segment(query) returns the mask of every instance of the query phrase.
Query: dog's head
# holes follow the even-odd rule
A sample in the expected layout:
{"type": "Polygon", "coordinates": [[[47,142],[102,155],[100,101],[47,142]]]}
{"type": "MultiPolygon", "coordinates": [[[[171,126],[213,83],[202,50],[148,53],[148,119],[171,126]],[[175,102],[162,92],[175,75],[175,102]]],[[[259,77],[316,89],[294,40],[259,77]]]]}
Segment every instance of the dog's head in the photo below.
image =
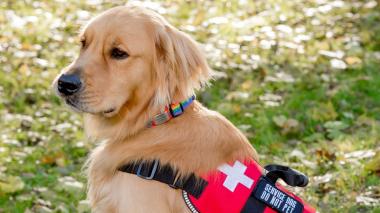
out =
{"type": "Polygon", "coordinates": [[[176,29],[155,12],[136,6],[121,6],[109,10],[96,17],[87,24],[80,36],[81,40],[81,49],[79,55],[68,67],[64,68],[53,84],[58,95],[69,105],[78,111],[104,117],[112,117],[119,113],[122,108],[133,107],[137,104],[153,105],[162,107],[173,101],[181,101],[192,95],[195,89],[197,89],[208,80],[210,71],[204,57],[193,40],[188,36],[176,29]]]}

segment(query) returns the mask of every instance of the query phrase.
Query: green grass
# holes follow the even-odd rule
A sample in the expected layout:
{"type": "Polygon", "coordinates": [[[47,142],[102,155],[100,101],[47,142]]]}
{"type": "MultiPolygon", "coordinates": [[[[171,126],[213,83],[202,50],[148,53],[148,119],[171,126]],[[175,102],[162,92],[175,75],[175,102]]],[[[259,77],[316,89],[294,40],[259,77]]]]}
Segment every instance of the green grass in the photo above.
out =
{"type": "MultiPolygon", "coordinates": [[[[173,24],[203,44],[211,67],[226,76],[212,82],[211,86],[198,93],[198,99],[208,107],[222,113],[245,133],[259,153],[262,164],[277,163],[289,165],[309,175],[310,183],[307,188],[294,190],[321,212],[380,212],[380,11],[379,2],[366,0],[328,1],[314,1],[302,0],[214,1],[186,2],[165,0],[149,5],[165,12],[164,16],[173,24]],[[331,66],[334,62],[347,67],[338,69],[331,66]],[[322,53],[321,49],[333,53],[322,53]]],[[[63,3],[58,1],[0,1],[0,118],[0,212],[84,212],[85,179],[80,169],[94,144],[87,141],[83,133],[80,115],[70,112],[51,91],[50,84],[59,71],[75,57],[79,46],[76,36],[80,28],[90,17],[113,6],[122,5],[125,1],[114,1],[110,3],[93,3],[84,1],[71,1],[63,3]]]]}

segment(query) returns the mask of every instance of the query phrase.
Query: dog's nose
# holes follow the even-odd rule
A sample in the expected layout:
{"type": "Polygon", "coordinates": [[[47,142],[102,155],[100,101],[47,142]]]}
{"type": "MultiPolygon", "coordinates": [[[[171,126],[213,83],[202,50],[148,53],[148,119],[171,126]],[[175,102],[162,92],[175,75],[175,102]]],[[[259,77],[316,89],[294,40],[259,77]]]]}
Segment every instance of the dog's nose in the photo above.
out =
{"type": "Polygon", "coordinates": [[[80,90],[82,84],[80,80],[79,74],[73,73],[75,74],[67,74],[69,75],[62,74],[58,80],[58,90],[61,94],[66,95],[72,95],[79,91],[79,88],[80,90]]]}

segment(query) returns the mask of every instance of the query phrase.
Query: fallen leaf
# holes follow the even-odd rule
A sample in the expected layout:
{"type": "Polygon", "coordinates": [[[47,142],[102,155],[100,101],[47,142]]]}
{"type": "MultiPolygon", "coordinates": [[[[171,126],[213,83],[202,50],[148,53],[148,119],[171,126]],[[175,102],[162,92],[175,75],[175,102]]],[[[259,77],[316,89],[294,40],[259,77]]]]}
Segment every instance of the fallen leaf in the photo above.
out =
{"type": "Polygon", "coordinates": [[[333,176],[332,174],[328,173],[324,174],[326,175],[312,177],[312,181],[313,185],[318,185],[324,183],[330,182],[332,180],[333,176]]]}
{"type": "Polygon", "coordinates": [[[343,70],[347,68],[347,64],[343,61],[338,59],[331,59],[330,62],[331,67],[334,69],[336,69],[343,70]]]}
{"type": "Polygon", "coordinates": [[[345,59],[346,63],[349,65],[359,64],[363,62],[362,61],[360,58],[356,57],[348,57],[346,58],[345,59]]]}
{"type": "Polygon", "coordinates": [[[299,129],[299,123],[297,120],[290,118],[289,119],[284,116],[285,115],[279,115],[281,116],[277,116],[273,117],[273,120],[276,125],[281,128],[281,133],[283,134],[294,133],[298,131],[299,129]]]}
{"type": "Polygon", "coordinates": [[[336,157],[335,153],[331,151],[324,148],[323,148],[316,150],[316,153],[317,157],[321,158],[323,160],[327,159],[328,160],[335,160],[336,158],[336,157]]]}
{"type": "Polygon", "coordinates": [[[227,96],[226,99],[229,100],[243,100],[248,98],[249,97],[249,93],[245,92],[235,91],[234,92],[230,92],[227,96]]]}
{"type": "Polygon", "coordinates": [[[13,193],[19,191],[21,191],[24,187],[25,185],[21,178],[17,176],[8,176],[4,174],[1,174],[0,177],[0,193],[13,193]]]}
{"type": "Polygon", "coordinates": [[[334,51],[320,50],[318,53],[322,55],[327,57],[334,58],[342,59],[344,56],[344,52],[342,51],[334,51]]]}
{"type": "Polygon", "coordinates": [[[369,171],[376,173],[380,178],[380,152],[378,151],[374,157],[365,164],[365,168],[368,172],[369,171]]]}
{"type": "Polygon", "coordinates": [[[52,213],[53,211],[53,210],[46,206],[40,205],[38,204],[34,206],[33,205],[32,212],[37,213],[52,213]]]}
{"type": "Polygon", "coordinates": [[[297,149],[294,149],[289,155],[290,157],[294,157],[298,159],[303,159],[305,158],[305,154],[301,151],[297,149]]]}
{"type": "Polygon", "coordinates": [[[78,213],[90,212],[88,211],[92,210],[90,208],[90,202],[87,200],[83,200],[79,201],[77,209],[78,213]]]}
{"type": "Polygon", "coordinates": [[[266,93],[266,94],[259,96],[259,100],[265,103],[263,104],[268,107],[273,107],[281,105],[283,101],[282,97],[279,95],[272,94],[270,93],[266,93]]]}
{"type": "Polygon", "coordinates": [[[60,183],[57,187],[58,187],[58,189],[73,193],[77,193],[82,192],[82,191],[84,187],[83,183],[80,182],[73,178],[74,177],[69,176],[65,176],[58,179],[59,184],[60,183]]]}
{"type": "Polygon", "coordinates": [[[376,155],[375,151],[371,150],[358,150],[360,151],[356,151],[344,154],[344,157],[347,158],[352,158],[361,159],[370,158],[376,155]]]}
{"type": "Polygon", "coordinates": [[[283,115],[279,115],[281,116],[274,116],[273,119],[274,122],[277,126],[282,128],[287,120],[287,118],[283,115]]]}
{"type": "Polygon", "coordinates": [[[380,203],[379,199],[371,198],[373,197],[361,196],[361,195],[356,197],[356,202],[360,204],[362,204],[368,206],[374,206],[380,203]]]}

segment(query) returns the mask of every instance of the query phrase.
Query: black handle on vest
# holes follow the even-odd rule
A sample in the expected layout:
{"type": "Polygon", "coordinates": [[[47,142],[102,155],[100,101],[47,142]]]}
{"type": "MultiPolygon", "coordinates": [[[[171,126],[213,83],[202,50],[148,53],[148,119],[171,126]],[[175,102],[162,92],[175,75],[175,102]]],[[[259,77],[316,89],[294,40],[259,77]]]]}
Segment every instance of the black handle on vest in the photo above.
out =
{"type": "Polygon", "coordinates": [[[264,167],[267,171],[266,178],[270,180],[271,182],[276,183],[277,179],[280,178],[285,181],[288,185],[292,186],[305,187],[308,183],[308,177],[304,174],[294,169],[285,166],[273,164],[271,164],[264,167]]]}

